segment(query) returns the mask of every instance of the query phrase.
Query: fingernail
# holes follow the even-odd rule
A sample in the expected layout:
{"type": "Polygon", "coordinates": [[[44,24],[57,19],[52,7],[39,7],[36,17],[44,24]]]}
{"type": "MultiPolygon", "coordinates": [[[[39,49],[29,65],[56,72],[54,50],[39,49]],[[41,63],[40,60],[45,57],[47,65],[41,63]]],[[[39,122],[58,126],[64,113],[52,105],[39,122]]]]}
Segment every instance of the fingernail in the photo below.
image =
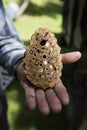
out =
{"type": "Polygon", "coordinates": [[[76,53],[77,53],[76,59],[77,59],[81,58],[81,54],[78,50],[76,53]]]}
{"type": "Polygon", "coordinates": [[[28,104],[29,109],[34,110],[36,108],[36,104],[34,100],[30,99],[27,101],[27,106],[28,104]]]}
{"type": "Polygon", "coordinates": [[[62,106],[59,104],[57,108],[55,108],[54,112],[58,113],[62,110],[62,106]]]}
{"type": "Polygon", "coordinates": [[[41,112],[43,115],[47,115],[51,112],[50,111],[46,106],[43,111],[41,112]]]}
{"type": "Polygon", "coordinates": [[[69,95],[67,95],[64,99],[64,105],[68,105],[70,100],[69,95]]]}

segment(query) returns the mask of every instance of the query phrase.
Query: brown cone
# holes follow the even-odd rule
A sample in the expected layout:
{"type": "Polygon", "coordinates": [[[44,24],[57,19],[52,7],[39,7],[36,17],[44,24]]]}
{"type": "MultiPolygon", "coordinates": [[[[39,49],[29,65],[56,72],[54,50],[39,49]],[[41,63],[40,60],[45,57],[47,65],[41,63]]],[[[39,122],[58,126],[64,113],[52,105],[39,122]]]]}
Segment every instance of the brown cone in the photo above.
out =
{"type": "Polygon", "coordinates": [[[39,28],[32,36],[30,41],[27,47],[26,48],[26,52],[24,60],[25,66],[25,72],[24,70],[27,79],[33,84],[38,87],[45,89],[49,87],[53,87],[57,82],[61,75],[62,65],[60,51],[61,50],[57,42],[57,40],[52,32],[46,28],[39,28]]]}

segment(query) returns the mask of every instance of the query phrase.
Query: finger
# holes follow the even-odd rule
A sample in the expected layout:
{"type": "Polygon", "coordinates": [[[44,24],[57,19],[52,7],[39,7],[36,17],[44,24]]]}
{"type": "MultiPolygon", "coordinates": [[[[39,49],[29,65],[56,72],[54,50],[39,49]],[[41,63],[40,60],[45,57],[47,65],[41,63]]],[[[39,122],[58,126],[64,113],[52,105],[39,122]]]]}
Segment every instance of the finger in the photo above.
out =
{"type": "Polygon", "coordinates": [[[35,92],[33,87],[25,83],[23,83],[23,84],[25,91],[26,101],[29,108],[30,109],[32,110],[36,108],[36,101],[35,96],[35,92]]]}
{"type": "Polygon", "coordinates": [[[48,115],[50,111],[49,106],[47,102],[46,97],[44,91],[45,90],[39,89],[36,91],[36,99],[38,108],[41,113],[45,115],[48,115]]]}
{"type": "Polygon", "coordinates": [[[51,110],[54,112],[60,112],[62,108],[60,100],[58,98],[52,89],[48,89],[47,88],[46,93],[47,100],[51,110]]]}
{"type": "Polygon", "coordinates": [[[71,63],[75,62],[81,58],[81,53],[77,51],[78,52],[72,52],[64,54],[62,54],[62,62],[65,63],[71,63]]]}
{"type": "Polygon", "coordinates": [[[54,89],[56,94],[64,105],[67,105],[69,102],[69,96],[66,89],[63,84],[61,80],[60,79],[56,85],[55,85],[54,89]]]}

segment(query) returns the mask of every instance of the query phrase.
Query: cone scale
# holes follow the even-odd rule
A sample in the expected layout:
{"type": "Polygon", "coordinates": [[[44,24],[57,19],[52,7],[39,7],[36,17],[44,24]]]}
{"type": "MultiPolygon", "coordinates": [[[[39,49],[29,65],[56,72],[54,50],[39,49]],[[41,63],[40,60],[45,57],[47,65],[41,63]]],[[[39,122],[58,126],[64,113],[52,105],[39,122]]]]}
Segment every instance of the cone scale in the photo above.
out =
{"type": "Polygon", "coordinates": [[[44,89],[52,87],[54,87],[56,83],[57,83],[59,79],[62,74],[62,68],[61,55],[60,53],[61,49],[54,34],[48,29],[46,28],[39,28],[39,29],[35,31],[35,32],[32,36],[30,41],[26,48],[26,51],[24,59],[24,70],[26,77],[30,82],[36,86],[44,89]]]}

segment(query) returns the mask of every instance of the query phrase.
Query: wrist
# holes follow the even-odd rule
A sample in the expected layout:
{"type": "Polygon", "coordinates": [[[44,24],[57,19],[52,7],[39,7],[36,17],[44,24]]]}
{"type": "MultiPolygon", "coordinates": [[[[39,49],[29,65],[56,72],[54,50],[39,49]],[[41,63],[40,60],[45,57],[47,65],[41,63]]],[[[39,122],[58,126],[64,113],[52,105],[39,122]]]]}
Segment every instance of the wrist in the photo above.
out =
{"type": "Polygon", "coordinates": [[[18,68],[21,63],[22,61],[23,63],[23,58],[20,59],[15,63],[14,68],[14,75],[16,80],[18,80],[17,72],[18,68]]]}

